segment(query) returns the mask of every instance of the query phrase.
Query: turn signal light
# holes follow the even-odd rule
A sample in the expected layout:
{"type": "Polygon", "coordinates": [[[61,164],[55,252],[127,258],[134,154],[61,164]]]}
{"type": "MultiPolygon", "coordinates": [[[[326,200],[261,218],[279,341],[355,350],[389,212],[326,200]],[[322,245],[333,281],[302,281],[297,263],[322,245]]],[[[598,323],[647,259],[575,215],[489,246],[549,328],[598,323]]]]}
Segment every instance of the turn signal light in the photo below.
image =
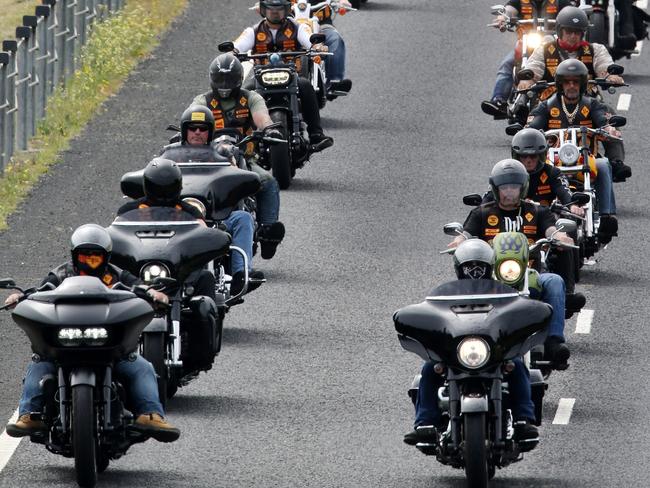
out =
{"type": "Polygon", "coordinates": [[[313,59],[314,63],[318,64],[322,63],[320,62],[322,61],[320,56],[317,56],[313,57],[313,59]]]}
{"type": "Polygon", "coordinates": [[[443,363],[436,363],[434,366],[434,372],[437,374],[441,374],[444,372],[445,368],[443,363]]]}

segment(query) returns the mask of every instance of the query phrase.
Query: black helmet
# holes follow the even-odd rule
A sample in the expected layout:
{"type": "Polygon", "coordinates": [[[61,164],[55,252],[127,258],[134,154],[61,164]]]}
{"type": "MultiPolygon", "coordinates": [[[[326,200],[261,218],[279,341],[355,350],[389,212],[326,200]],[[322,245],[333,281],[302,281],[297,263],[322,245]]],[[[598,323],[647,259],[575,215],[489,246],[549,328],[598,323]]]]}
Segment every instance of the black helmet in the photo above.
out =
{"type": "Polygon", "coordinates": [[[212,140],[215,122],[214,117],[210,109],[201,105],[192,105],[184,111],[181,117],[180,127],[181,129],[181,140],[184,144],[187,140],[187,130],[190,125],[195,126],[200,125],[205,126],[208,131],[208,143],[212,140]]]}
{"type": "Polygon", "coordinates": [[[489,180],[491,190],[496,201],[499,202],[499,193],[498,189],[501,185],[512,184],[521,185],[520,199],[523,199],[527,195],[529,183],[529,176],[523,164],[519,161],[515,159],[504,159],[495,164],[492,170],[489,180]]]}
{"type": "Polygon", "coordinates": [[[102,278],[106,272],[112,250],[112,240],[109,233],[102,226],[95,224],[86,224],[77,228],[73,233],[71,237],[71,251],[73,268],[76,273],[102,278]]]}
{"type": "Polygon", "coordinates": [[[561,28],[578,29],[585,33],[589,26],[589,21],[585,12],[579,8],[571,6],[567,6],[560,11],[556,17],[556,33],[558,37],[561,37],[561,28]]]}
{"type": "Polygon", "coordinates": [[[154,158],[145,168],[143,176],[143,186],[146,199],[154,205],[171,205],[175,204],[179,201],[182,187],[182,174],[180,168],[172,160],[161,158],[154,158]]]}
{"type": "Polygon", "coordinates": [[[215,58],[210,65],[209,71],[210,71],[211,86],[214,94],[216,94],[221,98],[236,98],[242,85],[243,75],[243,68],[241,63],[236,56],[231,53],[224,53],[215,58]]]}
{"type": "Polygon", "coordinates": [[[589,72],[587,67],[582,62],[577,59],[568,59],[561,62],[557,67],[555,75],[555,81],[558,94],[563,94],[562,83],[565,77],[580,77],[580,95],[582,95],[586,92],[588,84],[589,72]]]}
{"type": "Polygon", "coordinates": [[[471,238],[460,243],[456,249],[453,258],[454,266],[458,279],[492,279],[492,274],[495,261],[495,255],[494,251],[490,245],[484,241],[477,238],[471,238]]]}
{"type": "Polygon", "coordinates": [[[542,132],[536,129],[530,128],[525,128],[517,133],[513,138],[511,144],[511,150],[512,158],[515,159],[520,160],[521,156],[530,155],[537,155],[541,165],[546,161],[546,153],[548,148],[548,144],[546,138],[542,132]]]}
{"type": "Polygon", "coordinates": [[[285,17],[290,14],[291,6],[291,2],[288,0],[260,0],[260,15],[265,18],[267,17],[266,12],[266,8],[273,8],[284,7],[285,11],[285,17]]]}

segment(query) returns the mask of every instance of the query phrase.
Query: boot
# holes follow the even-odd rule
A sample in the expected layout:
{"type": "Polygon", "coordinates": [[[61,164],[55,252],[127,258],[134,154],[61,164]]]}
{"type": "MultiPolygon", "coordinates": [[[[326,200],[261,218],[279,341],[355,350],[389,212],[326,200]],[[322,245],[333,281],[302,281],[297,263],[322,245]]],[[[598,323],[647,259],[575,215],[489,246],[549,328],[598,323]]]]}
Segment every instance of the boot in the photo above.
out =
{"type": "Polygon", "coordinates": [[[47,428],[44,422],[40,420],[31,420],[31,414],[22,414],[15,424],[8,424],[6,427],[6,432],[10,437],[19,438],[41,432],[45,432],[47,428]]]}
{"type": "Polygon", "coordinates": [[[613,182],[623,182],[632,175],[631,167],[623,163],[623,161],[612,161],[611,164],[612,172],[612,176],[613,182]]]}
{"type": "Polygon", "coordinates": [[[270,259],[275,255],[277,247],[283,240],[285,233],[285,226],[280,222],[278,221],[271,224],[266,224],[260,225],[258,232],[258,237],[261,247],[261,255],[263,259],[270,259]]]}
{"type": "Polygon", "coordinates": [[[483,112],[494,117],[495,120],[501,120],[507,118],[507,103],[500,99],[495,99],[488,101],[483,101],[481,104],[481,108],[483,112]]]}
{"type": "Polygon", "coordinates": [[[617,237],[618,225],[617,218],[613,215],[604,214],[600,216],[600,221],[597,235],[599,243],[605,245],[609,243],[615,235],[617,237]]]}

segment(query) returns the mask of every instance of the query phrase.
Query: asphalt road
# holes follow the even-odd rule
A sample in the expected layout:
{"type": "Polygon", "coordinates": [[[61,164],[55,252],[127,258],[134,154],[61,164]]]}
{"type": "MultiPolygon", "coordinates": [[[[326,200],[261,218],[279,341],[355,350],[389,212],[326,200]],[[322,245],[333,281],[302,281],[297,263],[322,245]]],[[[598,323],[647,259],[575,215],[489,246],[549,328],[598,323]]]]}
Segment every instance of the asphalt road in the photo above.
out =
{"type": "MultiPolygon", "coordinates": [[[[503,123],[493,122],[479,111],[480,101],[490,95],[497,63],[511,46],[513,37],[488,29],[490,2],[471,0],[441,3],[428,0],[370,0],[362,11],[336,20],[348,44],[352,95],[327,106],[323,113],[325,129],[337,140],[334,147],[315,157],[282,196],[282,217],[288,233],[274,260],[254,263],[270,281],[227,315],[224,349],[212,370],[181,390],[168,406],[169,419],[182,429],[182,438],[171,446],[150,442],[135,446],[101,476],[99,486],[216,487],[463,487],[463,472],[444,467],[402,443],[402,435],[411,428],[413,413],[406,391],[422,361],[399,347],[390,316],[395,309],[421,299],[430,287],[454,276],[450,259],[437,253],[448,242],[441,225],[466,217],[460,196],[485,189],[491,165],[510,154],[503,123]]],[[[645,230],[650,227],[644,190],[650,185],[644,158],[650,151],[646,128],[650,123],[648,51],[625,63],[632,99],[625,136],[634,179],[616,187],[621,235],[599,256],[600,262],[585,270],[580,286],[595,314],[590,335],[573,334],[574,319],[566,324],[573,353],[570,370],[551,376],[540,446],[522,462],[498,472],[493,487],[584,487],[645,486],[650,445],[645,426],[650,422],[646,317],[649,313],[645,230]],[[569,425],[551,424],[560,398],[577,399],[569,425]]],[[[121,202],[118,179],[126,171],[141,168],[166,141],[165,125],[175,122],[196,93],[207,90],[207,69],[218,41],[229,39],[257,19],[240,0],[193,0],[152,57],[140,66],[10,220],[10,229],[0,235],[0,274],[30,285],[67,257],[67,239],[74,228],[86,221],[108,225],[121,202]]],[[[24,440],[0,476],[0,487],[61,487],[74,485],[73,463],[24,440]]],[[[8,419],[16,407],[22,374],[30,355],[27,339],[4,314],[0,319],[0,419],[8,419]]]]}

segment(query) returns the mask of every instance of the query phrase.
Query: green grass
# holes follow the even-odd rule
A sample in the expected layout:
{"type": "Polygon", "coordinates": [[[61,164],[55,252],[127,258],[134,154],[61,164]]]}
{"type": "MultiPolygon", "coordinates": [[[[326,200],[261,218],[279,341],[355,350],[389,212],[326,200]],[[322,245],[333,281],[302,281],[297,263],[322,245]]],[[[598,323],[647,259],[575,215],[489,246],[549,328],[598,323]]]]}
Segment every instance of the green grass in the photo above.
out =
{"type": "Polygon", "coordinates": [[[51,165],[58,162],[60,153],[69,147],[70,140],[76,136],[94,116],[103,102],[119,89],[124,80],[140,60],[150,53],[159,42],[159,35],[166,30],[174,18],[182,12],[188,0],[131,0],[121,13],[95,26],[89,41],[83,50],[81,66],[65,86],[57,89],[48,103],[46,117],[39,123],[36,136],[30,141],[29,151],[16,154],[0,179],[0,230],[7,228],[6,219],[28,194],[30,190],[51,165]]]}
{"type": "Polygon", "coordinates": [[[34,15],[36,6],[41,4],[40,2],[35,0],[0,0],[0,12],[2,12],[0,19],[0,39],[14,39],[16,27],[22,25],[22,17],[25,15],[34,15]]]}

